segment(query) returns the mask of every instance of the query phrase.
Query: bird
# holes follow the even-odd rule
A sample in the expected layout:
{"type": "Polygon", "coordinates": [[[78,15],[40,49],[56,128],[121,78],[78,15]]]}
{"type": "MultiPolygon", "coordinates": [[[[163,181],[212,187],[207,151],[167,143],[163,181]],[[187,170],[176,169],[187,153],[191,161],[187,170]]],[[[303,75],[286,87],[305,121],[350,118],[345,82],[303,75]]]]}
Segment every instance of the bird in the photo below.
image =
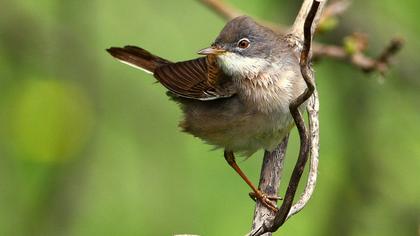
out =
{"type": "MultiPolygon", "coordinates": [[[[210,46],[199,51],[200,57],[188,61],[173,62],[155,55],[144,49],[136,46],[111,47],[106,50],[115,58],[121,62],[142,70],[154,76],[158,82],[167,89],[167,95],[180,106],[183,113],[183,118],[179,125],[183,131],[201,139],[206,143],[220,149],[224,149],[224,157],[227,162],[253,190],[253,196],[271,210],[276,211],[277,207],[273,201],[280,198],[273,196],[268,196],[256,187],[238,166],[235,155],[248,157],[259,150],[273,151],[291,130],[294,124],[289,108],[290,103],[300,95],[307,87],[300,71],[298,49],[288,43],[287,36],[279,35],[272,30],[258,23],[249,16],[238,16],[227,23],[210,46]]],[[[302,104],[300,109],[306,105],[302,104]]]]}

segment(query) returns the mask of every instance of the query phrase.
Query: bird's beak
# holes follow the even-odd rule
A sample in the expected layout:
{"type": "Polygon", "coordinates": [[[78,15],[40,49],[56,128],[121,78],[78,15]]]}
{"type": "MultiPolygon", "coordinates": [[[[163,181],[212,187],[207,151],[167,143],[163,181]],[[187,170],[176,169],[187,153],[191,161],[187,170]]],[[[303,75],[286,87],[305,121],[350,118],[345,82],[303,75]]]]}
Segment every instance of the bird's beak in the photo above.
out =
{"type": "Polygon", "coordinates": [[[211,47],[206,48],[199,51],[198,54],[203,55],[218,55],[222,54],[226,52],[226,50],[215,46],[211,46],[211,47]]]}

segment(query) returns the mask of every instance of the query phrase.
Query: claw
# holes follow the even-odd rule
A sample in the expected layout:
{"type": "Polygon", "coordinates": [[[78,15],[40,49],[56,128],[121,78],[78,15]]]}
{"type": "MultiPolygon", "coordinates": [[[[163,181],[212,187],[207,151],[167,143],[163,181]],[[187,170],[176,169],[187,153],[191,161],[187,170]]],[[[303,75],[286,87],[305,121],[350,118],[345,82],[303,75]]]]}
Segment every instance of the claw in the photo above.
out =
{"type": "MultiPolygon", "coordinates": [[[[263,193],[262,195],[266,197],[268,199],[272,201],[276,201],[283,200],[283,198],[279,196],[267,196],[267,195],[263,193]]],[[[248,194],[251,199],[255,201],[256,201],[257,197],[255,192],[249,192],[248,194]]]]}
{"type": "Polygon", "coordinates": [[[250,192],[249,194],[250,198],[254,200],[255,201],[258,199],[264,205],[268,208],[275,212],[277,211],[277,207],[276,206],[272,201],[282,200],[281,199],[283,198],[276,196],[268,196],[264,193],[259,190],[257,191],[259,192],[250,192]]]}

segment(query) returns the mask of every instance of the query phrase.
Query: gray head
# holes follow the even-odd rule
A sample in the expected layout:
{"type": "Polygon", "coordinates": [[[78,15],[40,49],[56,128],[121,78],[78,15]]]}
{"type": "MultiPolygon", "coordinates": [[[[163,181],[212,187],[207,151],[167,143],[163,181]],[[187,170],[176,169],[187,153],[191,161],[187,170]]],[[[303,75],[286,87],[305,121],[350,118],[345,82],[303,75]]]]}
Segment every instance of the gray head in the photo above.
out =
{"type": "Polygon", "coordinates": [[[272,30],[258,24],[251,18],[247,16],[240,16],[233,19],[227,23],[211,46],[211,48],[216,50],[210,51],[210,47],[199,52],[199,54],[214,54],[218,55],[226,51],[236,53],[242,56],[249,57],[255,57],[266,58],[271,49],[276,46],[278,37],[272,30]]]}
{"type": "Polygon", "coordinates": [[[257,73],[256,70],[261,69],[266,64],[268,59],[272,54],[273,49],[279,45],[278,37],[272,30],[260,25],[248,16],[239,16],[228,22],[214,42],[211,47],[201,50],[198,54],[207,55],[216,55],[219,63],[224,71],[230,74],[240,73],[242,74],[252,72],[248,70],[254,70],[253,73],[257,73]]]}
{"type": "Polygon", "coordinates": [[[252,57],[258,57],[262,58],[267,57],[267,52],[269,52],[277,42],[277,35],[271,30],[265,27],[258,24],[251,18],[247,16],[241,16],[235,18],[226,24],[219,35],[216,39],[214,43],[215,46],[219,46],[223,48],[228,51],[237,53],[243,56],[252,57]]]}

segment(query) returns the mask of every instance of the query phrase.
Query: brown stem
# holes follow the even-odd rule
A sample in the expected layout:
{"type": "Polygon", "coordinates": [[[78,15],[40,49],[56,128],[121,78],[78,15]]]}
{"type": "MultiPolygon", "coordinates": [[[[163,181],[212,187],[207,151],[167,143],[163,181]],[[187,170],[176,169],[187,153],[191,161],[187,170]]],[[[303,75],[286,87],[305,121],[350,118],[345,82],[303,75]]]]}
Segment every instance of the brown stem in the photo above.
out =
{"type": "Polygon", "coordinates": [[[323,13],[320,20],[320,25],[321,25],[327,20],[331,18],[342,14],[347,10],[351,3],[351,1],[349,0],[341,0],[339,1],[333,2],[327,6],[323,12],[323,13]]]}
{"type": "Polygon", "coordinates": [[[386,73],[388,69],[391,62],[392,57],[398,53],[404,44],[404,40],[400,38],[393,38],[377,59],[371,58],[367,56],[361,52],[357,52],[353,54],[348,53],[343,47],[339,46],[322,44],[318,43],[313,43],[313,55],[314,59],[318,59],[327,58],[336,59],[346,61],[365,72],[372,72],[377,71],[382,74],[386,73]]]}
{"type": "Polygon", "coordinates": [[[309,124],[310,146],[310,165],[307,182],[304,191],[301,196],[298,202],[295,203],[290,210],[286,219],[287,220],[292,216],[296,214],[304,208],[309,201],[314,191],[316,185],[318,173],[319,151],[319,101],[318,94],[316,88],[314,89],[313,96],[308,100],[307,110],[309,118],[309,124]]]}
{"type": "Polygon", "coordinates": [[[242,15],[242,13],[225,3],[219,0],[200,0],[200,1],[212,10],[218,14],[223,18],[227,20],[230,20],[238,16],[242,15]]]}
{"type": "MultiPolygon", "coordinates": [[[[262,165],[259,185],[259,189],[263,192],[270,196],[277,196],[283,171],[284,162],[289,136],[288,134],[274,151],[270,152],[266,151],[264,154],[263,164],[262,165]]],[[[257,201],[254,213],[254,217],[252,227],[253,230],[260,228],[267,220],[274,218],[275,212],[265,207],[261,202],[257,201]]],[[[272,234],[267,234],[264,236],[268,236],[272,234]]]]}
{"type": "Polygon", "coordinates": [[[298,130],[301,144],[300,145],[300,149],[299,156],[291,177],[284,199],[283,203],[278,212],[273,222],[273,225],[270,230],[274,231],[278,229],[285,221],[292,205],[294,197],[308,158],[309,146],[310,142],[304,121],[304,120],[299,110],[299,108],[312,94],[315,88],[313,80],[312,71],[310,67],[310,58],[312,34],[312,24],[317,13],[320,2],[314,0],[304,25],[304,42],[300,62],[301,73],[308,87],[299,97],[290,104],[289,108],[298,130]]]}
{"type": "MultiPolygon", "coordinates": [[[[201,2],[205,5],[210,9],[226,20],[228,21],[238,16],[244,15],[246,14],[233,7],[221,0],[198,0],[201,2]]],[[[287,28],[277,24],[267,21],[262,20],[258,20],[259,23],[269,28],[274,30],[276,32],[282,32],[286,32],[287,28]]]]}

